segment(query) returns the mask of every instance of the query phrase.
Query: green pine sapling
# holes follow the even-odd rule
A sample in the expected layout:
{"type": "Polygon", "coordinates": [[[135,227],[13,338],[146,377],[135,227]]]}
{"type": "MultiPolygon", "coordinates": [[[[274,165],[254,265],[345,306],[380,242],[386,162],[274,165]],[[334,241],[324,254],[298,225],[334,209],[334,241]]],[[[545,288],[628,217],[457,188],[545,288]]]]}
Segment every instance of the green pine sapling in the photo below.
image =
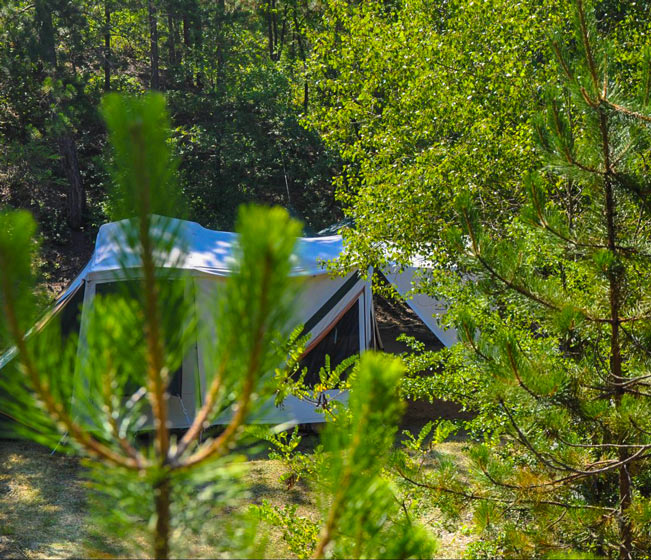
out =
{"type": "Polygon", "coordinates": [[[94,488],[118,508],[102,521],[115,527],[135,528],[143,517],[151,518],[151,556],[167,559],[177,520],[187,517],[180,504],[195,512],[217,495],[227,502],[232,484],[228,456],[255,401],[268,392],[275,370],[283,361],[282,342],[289,334],[294,287],[289,275],[292,251],[301,227],[283,209],[244,208],[238,217],[239,257],[234,271],[211,310],[218,328],[213,359],[206,362],[206,394],[188,430],[178,438],[170,434],[167,386],[198,331],[193,309],[182,297],[187,284],[177,272],[166,273],[158,266],[162,260],[182,259],[182,242],[166,215],[176,214],[180,206],[168,137],[169,125],[162,96],[153,94],[137,98],[107,96],[102,104],[114,152],[113,217],[132,219],[122,222],[127,254],[137,255],[142,271],[138,277],[124,264],[121,277],[136,282],[131,292],[97,298],[88,314],[86,331],[82,340],[71,336],[63,348],[55,316],[46,327],[28,332],[35,316],[31,264],[34,249],[35,222],[25,211],[0,213],[0,290],[2,346],[12,341],[19,355],[0,377],[3,391],[2,408],[17,420],[16,427],[23,435],[53,446],[65,432],[67,450],[89,457],[94,488]],[[200,440],[200,435],[218,413],[232,409],[231,421],[219,435],[200,440]],[[138,444],[135,435],[149,421],[153,431],[153,450],[138,444]],[[206,498],[206,487],[213,485],[213,492],[206,498]]]}

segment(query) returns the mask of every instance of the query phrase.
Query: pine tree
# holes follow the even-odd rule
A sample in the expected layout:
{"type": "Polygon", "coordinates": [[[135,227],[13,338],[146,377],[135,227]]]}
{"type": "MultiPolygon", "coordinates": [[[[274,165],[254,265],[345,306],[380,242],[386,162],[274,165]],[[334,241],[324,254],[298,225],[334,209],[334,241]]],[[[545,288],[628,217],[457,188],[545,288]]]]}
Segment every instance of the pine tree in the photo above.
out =
{"type": "Polygon", "coordinates": [[[560,86],[553,86],[545,93],[546,105],[534,127],[546,167],[524,178],[530,200],[520,214],[500,233],[482,226],[482,208],[468,191],[457,199],[459,227],[448,232],[455,247],[465,256],[466,274],[458,293],[468,298],[456,302],[454,312],[466,355],[456,364],[472,383],[472,397],[493,435],[488,444],[477,446],[472,453],[476,476],[470,489],[443,467],[433,478],[419,475],[408,460],[399,469],[403,477],[428,489],[441,504],[457,507],[464,502],[473,503],[479,527],[499,540],[492,553],[526,556],[544,553],[558,555],[563,548],[625,559],[641,556],[651,545],[651,479],[651,296],[651,195],[648,172],[651,74],[648,51],[640,65],[640,89],[635,95],[618,81],[616,62],[608,45],[599,39],[593,9],[576,0],[574,8],[574,32],[570,41],[560,32],[551,40],[560,70],[560,86]]]}
{"type": "Polygon", "coordinates": [[[268,394],[273,371],[285,359],[276,341],[289,334],[291,302],[290,259],[300,227],[284,210],[250,207],[239,212],[240,262],[213,306],[219,328],[215,362],[207,364],[207,394],[187,431],[178,439],[170,433],[168,415],[170,372],[176,371],[198,333],[193,308],[183,296],[187,287],[183,275],[158,267],[160,260],[184,245],[168,216],[177,214],[183,208],[176,185],[176,165],[168,142],[169,124],[163,97],[159,93],[132,99],[112,94],[104,98],[103,109],[114,150],[114,188],[112,205],[115,218],[129,218],[121,222],[127,250],[138,256],[142,265],[142,278],[124,265],[125,286],[137,286],[134,293],[125,290],[112,297],[99,297],[93,302],[83,340],[71,335],[63,344],[58,317],[30,331],[36,312],[31,262],[34,252],[35,223],[26,211],[0,213],[0,291],[2,347],[11,339],[17,356],[0,378],[0,409],[15,419],[18,434],[51,446],[88,457],[92,484],[102,497],[95,503],[108,505],[97,519],[120,534],[143,528],[151,521],[151,557],[169,558],[173,528],[180,517],[198,524],[215,495],[228,495],[230,452],[258,395],[268,394]],[[231,422],[218,436],[199,441],[199,436],[213,419],[234,404],[231,422]],[[151,418],[153,449],[141,446],[136,437],[147,417],[151,418]],[[197,500],[200,489],[207,498],[197,500]]]}

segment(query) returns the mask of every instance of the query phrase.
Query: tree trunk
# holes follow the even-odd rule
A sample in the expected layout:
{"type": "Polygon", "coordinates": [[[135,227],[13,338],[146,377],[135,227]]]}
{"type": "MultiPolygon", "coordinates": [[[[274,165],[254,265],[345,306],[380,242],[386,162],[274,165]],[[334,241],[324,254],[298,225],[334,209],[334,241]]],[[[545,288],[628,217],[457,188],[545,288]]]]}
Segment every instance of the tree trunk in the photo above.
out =
{"type": "Polygon", "coordinates": [[[79,229],[83,222],[83,217],[86,205],[85,194],[79,168],[76,145],[73,136],[69,131],[65,131],[58,137],[58,145],[62,163],[69,184],[68,195],[68,220],[69,226],[73,229],[79,229]]]}
{"type": "MultiPolygon", "coordinates": [[[[193,22],[193,31],[194,39],[193,43],[200,54],[203,42],[202,31],[203,24],[200,6],[195,3],[194,5],[193,22]]],[[[204,84],[204,77],[201,71],[201,66],[197,66],[196,83],[197,88],[202,89],[204,84]]]]}
{"type": "MultiPolygon", "coordinates": [[[[72,132],[62,123],[55,123],[55,130],[60,129],[56,134],[55,142],[57,146],[64,172],[68,181],[67,205],[68,209],[68,224],[73,229],[78,229],[82,224],[85,211],[85,194],[78,161],[76,145],[72,132]]],[[[54,28],[52,18],[52,8],[46,0],[36,0],[35,5],[36,23],[39,39],[39,58],[44,65],[45,74],[58,78],[58,72],[54,28]]],[[[60,120],[55,111],[53,117],[55,121],[60,120]]],[[[55,104],[56,100],[50,95],[51,104],[55,104]]]]}
{"type": "Polygon", "coordinates": [[[170,517],[171,489],[171,484],[169,478],[165,477],[155,488],[155,499],[156,521],[154,540],[154,554],[156,559],[169,559],[169,553],[170,517]]]}
{"type": "Polygon", "coordinates": [[[110,30],[111,21],[110,0],[104,0],[104,17],[105,15],[104,28],[104,89],[107,93],[111,88],[110,82],[111,78],[111,28],[110,30]]]}
{"type": "Polygon", "coordinates": [[[274,19],[275,17],[275,0],[268,0],[267,7],[267,16],[268,38],[268,48],[271,60],[274,61],[275,43],[274,31],[275,25],[274,19]]]}
{"type": "Polygon", "coordinates": [[[304,95],[303,106],[304,112],[307,116],[309,105],[309,85],[307,76],[306,76],[304,84],[304,95]]]}
{"type": "Polygon", "coordinates": [[[172,68],[176,65],[177,61],[176,46],[176,28],[174,15],[170,9],[168,12],[168,49],[169,53],[168,62],[170,68],[172,68]]]}
{"type": "Polygon", "coordinates": [[[293,18],[297,44],[298,44],[300,56],[303,63],[304,77],[304,94],[303,105],[304,113],[307,114],[309,105],[309,86],[307,68],[307,57],[306,50],[304,46],[299,23],[298,12],[298,8],[295,1],[293,8],[293,18]]]}
{"type": "MultiPolygon", "coordinates": [[[[604,177],[605,205],[607,229],[607,245],[615,260],[608,273],[609,291],[611,340],[610,349],[610,370],[611,382],[615,396],[616,407],[620,407],[622,397],[625,391],[622,386],[623,378],[623,362],[621,353],[620,332],[620,323],[621,291],[624,281],[618,262],[617,236],[616,225],[616,209],[613,188],[613,183],[615,175],[610,155],[609,122],[604,109],[600,108],[600,124],[605,173],[604,177]]],[[[632,503],[632,488],[628,464],[624,464],[619,467],[619,510],[618,521],[620,541],[620,560],[630,560],[632,556],[633,531],[629,514],[629,509],[632,503]]],[[[622,462],[628,459],[629,455],[627,448],[620,448],[618,459],[622,462]]],[[[625,444],[626,434],[619,432],[617,444],[625,444]]]]}
{"type": "Polygon", "coordinates": [[[50,74],[56,72],[57,62],[54,33],[54,29],[52,19],[52,9],[47,0],[36,0],[34,4],[36,16],[36,25],[38,33],[39,42],[38,46],[40,59],[45,64],[50,66],[50,68],[44,68],[45,72],[50,74]]]}
{"type": "Polygon", "coordinates": [[[184,12],[182,20],[183,26],[183,38],[184,46],[188,49],[191,45],[190,30],[189,17],[187,12],[184,12]]]}
{"type": "Polygon", "coordinates": [[[159,65],[158,32],[157,17],[158,17],[156,5],[155,4],[156,0],[148,0],[148,13],[150,36],[150,67],[151,71],[150,88],[156,90],[160,88],[159,65]]]}
{"type": "Polygon", "coordinates": [[[225,23],[225,0],[218,0],[219,33],[218,58],[218,78],[220,81],[220,88],[221,86],[221,82],[223,75],[225,52],[225,35],[224,31],[225,23]]]}

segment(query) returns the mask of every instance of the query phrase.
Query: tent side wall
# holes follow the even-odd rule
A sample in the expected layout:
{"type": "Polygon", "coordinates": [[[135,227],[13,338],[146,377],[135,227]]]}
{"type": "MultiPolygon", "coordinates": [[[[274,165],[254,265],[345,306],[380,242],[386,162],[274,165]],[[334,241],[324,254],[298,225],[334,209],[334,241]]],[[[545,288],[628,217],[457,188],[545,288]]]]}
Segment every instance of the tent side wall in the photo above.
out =
{"type": "Polygon", "coordinates": [[[396,267],[381,271],[388,281],[394,286],[405,302],[437,337],[445,347],[450,347],[458,341],[458,335],[454,328],[446,329],[441,326],[440,319],[447,312],[447,303],[418,292],[418,276],[423,269],[412,267],[407,267],[401,271],[396,267]]]}
{"type": "MultiPolygon", "coordinates": [[[[333,359],[333,366],[348,355],[367,350],[372,339],[372,299],[370,283],[360,278],[358,273],[354,272],[345,277],[333,278],[327,275],[315,275],[306,278],[297,303],[295,321],[297,325],[303,323],[311,336],[306,352],[307,357],[314,351],[313,359],[317,368],[323,365],[323,355],[317,355],[318,345],[334,332],[336,345],[347,334],[354,333],[355,340],[352,352],[345,351],[333,359]]],[[[206,370],[207,364],[214,363],[212,353],[216,334],[214,311],[217,292],[223,287],[226,277],[198,275],[193,277],[186,290],[186,302],[195,307],[201,328],[197,340],[183,360],[180,394],[171,394],[169,401],[170,424],[173,428],[182,429],[189,426],[204,399],[210,375],[206,370]]],[[[42,328],[54,317],[60,314],[66,331],[79,331],[79,343],[77,353],[76,383],[81,383],[87,349],[85,338],[95,295],[114,292],[110,285],[124,280],[107,273],[95,274],[91,272],[72,286],[34,330],[42,328]]],[[[324,422],[324,416],[317,412],[314,404],[291,397],[278,409],[271,402],[265,403],[256,421],[262,423],[292,422],[297,423],[324,422]]],[[[327,398],[346,398],[335,391],[328,391],[327,398]]],[[[14,354],[10,352],[1,358],[8,363],[14,354]]],[[[227,414],[219,422],[227,422],[227,414]]]]}
{"type": "MultiPolygon", "coordinates": [[[[357,311],[352,327],[356,336],[355,353],[368,349],[368,342],[371,337],[371,296],[370,283],[361,279],[356,271],[343,278],[334,278],[327,275],[316,275],[305,278],[297,303],[294,325],[304,324],[304,333],[311,335],[305,355],[317,349],[321,341],[338,326],[342,318],[354,307],[357,311]]],[[[207,364],[215,362],[213,352],[215,338],[217,334],[212,311],[218,290],[222,287],[222,280],[211,277],[197,277],[195,281],[196,285],[197,309],[203,328],[198,344],[198,366],[202,400],[205,396],[206,384],[210,382],[210,376],[206,369],[207,364]]],[[[316,405],[289,396],[280,407],[275,407],[272,398],[261,405],[251,422],[258,423],[315,423],[324,421],[324,416],[315,410],[316,405]]],[[[220,424],[227,423],[232,415],[227,411],[219,417],[215,423],[220,424]]],[[[328,399],[346,399],[337,391],[327,391],[328,399]]]]}

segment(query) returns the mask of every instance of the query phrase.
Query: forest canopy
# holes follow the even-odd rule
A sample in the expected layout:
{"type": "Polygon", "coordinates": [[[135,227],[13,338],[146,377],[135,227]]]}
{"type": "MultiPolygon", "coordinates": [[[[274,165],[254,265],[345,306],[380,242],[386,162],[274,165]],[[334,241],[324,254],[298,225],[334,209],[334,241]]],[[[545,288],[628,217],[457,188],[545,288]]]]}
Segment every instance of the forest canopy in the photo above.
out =
{"type": "MultiPolygon", "coordinates": [[[[305,233],[339,223],[348,249],[338,264],[345,269],[428,263],[418,288],[449,305],[443,323],[459,332],[459,344],[429,353],[414,340],[401,365],[373,357],[352,378],[365,391],[377,390],[381,412],[353,393],[352,407],[309,457],[298,448],[298,436],[265,435],[279,449],[292,485],[303,476],[329,490],[319,523],[265,505],[255,509],[256,518],[280,526],[297,556],[434,555],[435,540],[416,522],[435,507],[445,525],[457,524],[470,510],[478,539],[465,551],[470,557],[588,555],[626,559],[647,556],[651,548],[651,4],[625,0],[9,0],[0,8],[0,259],[3,259],[5,330],[20,345],[34,310],[16,312],[13,305],[33,304],[31,292],[13,302],[11,289],[33,279],[55,292],[87,260],[95,232],[103,222],[135,212],[146,225],[153,207],[229,231],[237,221],[253,255],[276,250],[274,261],[283,275],[300,225],[305,233]],[[470,417],[452,424],[437,418],[393,447],[403,399],[442,399],[460,405],[470,417]],[[435,447],[461,429],[468,446],[466,470],[435,454],[435,447]],[[358,423],[364,421],[375,431],[377,455],[368,455],[358,423]],[[43,250],[35,279],[28,263],[37,227],[43,250]],[[157,197],[152,207],[137,197],[150,177],[157,197]],[[287,210],[240,210],[242,202],[283,206],[287,210]],[[140,144],[130,135],[141,125],[140,144]],[[335,457],[329,471],[323,457],[335,457]]],[[[199,435],[198,425],[177,454],[160,424],[151,465],[117,433],[108,437],[125,452],[124,467],[156,478],[147,488],[162,489],[168,499],[185,452],[199,435]]],[[[247,403],[257,383],[271,383],[257,359],[281,363],[278,346],[233,345],[251,365],[242,402],[247,403]]],[[[146,315],[154,366],[148,365],[151,402],[163,409],[167,373],[153,315],[146,315]]],[[[157,556],[168,556],[170,505],[165,526],[157,528],[157,556]]],[[[240,292],[261,306],[260,319],[276,316],[252,281],[251,293],[240,292]]],[[[278,314],[285,311],[286,285],[274,286],[278,314]]],[[[32,383],[46,405],[48,389],[34,369],[32,383]]],[[[236,303],[223,305],[236,325],[236,303]]],[[[148,292],[152,311],[157,305],[155,288],[148,292]]]]}

